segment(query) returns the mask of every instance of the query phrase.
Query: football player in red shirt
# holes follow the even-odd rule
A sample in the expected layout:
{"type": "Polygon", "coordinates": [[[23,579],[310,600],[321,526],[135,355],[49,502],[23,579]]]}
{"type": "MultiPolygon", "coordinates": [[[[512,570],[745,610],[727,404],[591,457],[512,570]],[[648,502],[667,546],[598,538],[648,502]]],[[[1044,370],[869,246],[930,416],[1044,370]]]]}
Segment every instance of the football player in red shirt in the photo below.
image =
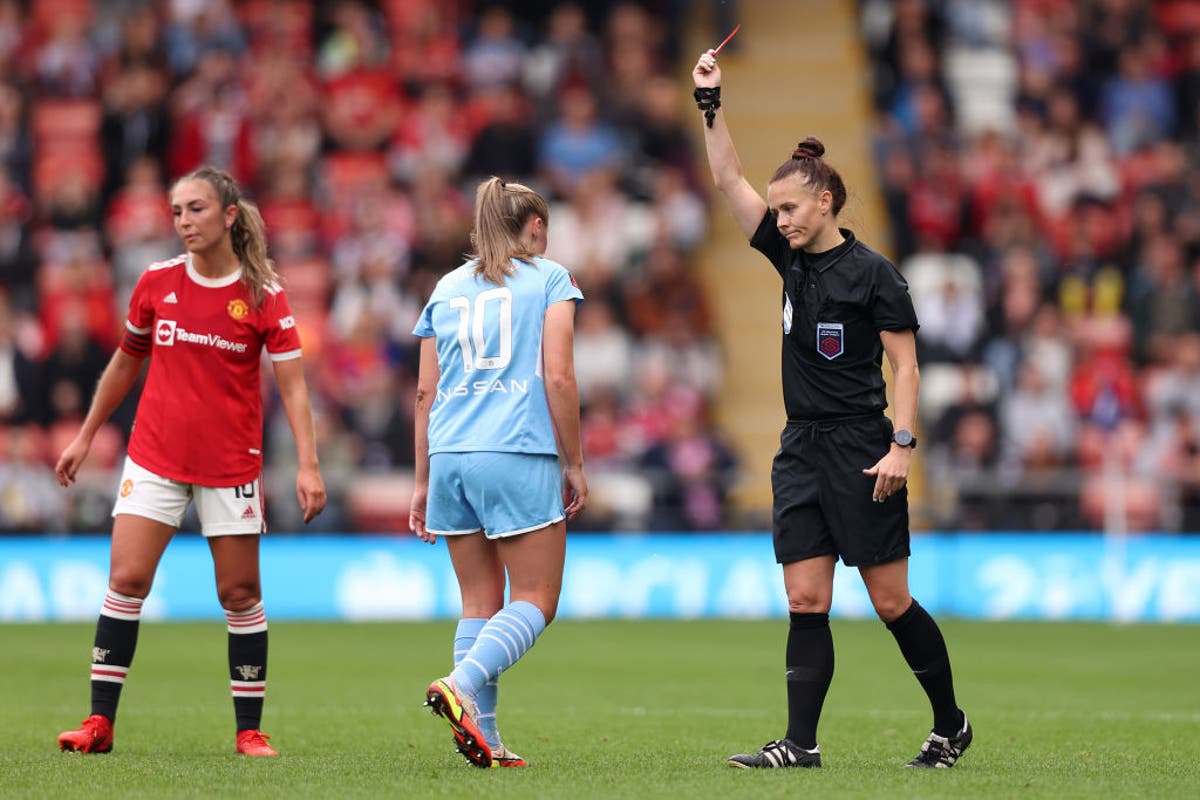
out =
{"type": "Polygon", "coordinates": [[[73,483],[95,434],[130,390],[148,355],[150,362],[114,510],[109,586],[97,624],[91,676],[92,712],[79,728],[58,736],[60,749],[88,753],[109,752],[113,743],[113,725],[120,692],[134,655],[141,610],[164,550],[179,527],[188,504],[193,501],[213,557],[218,596],[228,618],[230,678],[238,730],[236,752],[252,756],[277,755],[259,729],[265,688],[267,656],[267,623],[261,600],[259,536],[263,531],[260,358],[266,348],[299,454],[297,493],[306,524],[325,507],[326,497],[315,446],[314,428],[294,318],[270,260],[260,213],[226,172],[203,167],[176,182],[169,193],[175,228],[188,252],[173,259],[150,265],[133,290],[124,337],[99,382],[89,411],[79,433],[58,459],[56,474],[63,487],[73,483]]]}

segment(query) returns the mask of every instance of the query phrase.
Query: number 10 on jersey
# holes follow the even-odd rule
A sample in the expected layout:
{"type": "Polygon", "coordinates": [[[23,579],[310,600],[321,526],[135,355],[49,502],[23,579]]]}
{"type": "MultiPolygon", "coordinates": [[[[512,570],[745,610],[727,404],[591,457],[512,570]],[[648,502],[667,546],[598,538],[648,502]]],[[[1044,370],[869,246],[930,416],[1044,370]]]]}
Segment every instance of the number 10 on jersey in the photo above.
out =
{"type": "Polygon", "coordinates": [[[484,370],[501,369],[508,365],[512,356],[512,292],[507,286],[481,291],[472,302],[468,297],[460,296],[449,298],[448,305],[459,312],[458,339],[463,358],[465,374],[477,369],[484,370]],[[495,340],[499,348],[499,354],[492,356],[486,355],[488,338],[483,331],[488,303],[497,303],[498,335],[495,340]]]}

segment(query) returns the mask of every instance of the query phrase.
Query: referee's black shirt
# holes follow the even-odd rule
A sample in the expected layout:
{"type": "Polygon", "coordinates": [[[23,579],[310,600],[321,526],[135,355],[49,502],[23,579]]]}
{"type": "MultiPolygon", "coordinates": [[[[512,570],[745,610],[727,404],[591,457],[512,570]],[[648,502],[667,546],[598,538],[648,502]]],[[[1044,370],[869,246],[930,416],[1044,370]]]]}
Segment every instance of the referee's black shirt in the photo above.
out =
{"type": "Polygon", "coordinates": [[[826,253],[810,254],[792,248],[776,226],[776,217],[768,210],[749,244],[767,257],[784,279],[782,378],[785,407],[789,420],[816,420],[867,415],[881,412],[887,407],[882,367],[883,348],[878,331],[917,330],[918,322],[906,282],[890,261],[857,240],[849,229],[839,229],[846,241],[826,253]]]}

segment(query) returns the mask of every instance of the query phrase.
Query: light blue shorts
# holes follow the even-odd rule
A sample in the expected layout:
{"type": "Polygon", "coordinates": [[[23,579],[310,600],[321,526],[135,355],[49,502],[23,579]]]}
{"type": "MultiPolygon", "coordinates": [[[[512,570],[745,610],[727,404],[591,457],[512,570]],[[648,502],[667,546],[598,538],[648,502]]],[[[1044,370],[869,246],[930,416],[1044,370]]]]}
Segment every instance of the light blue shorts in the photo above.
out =
{"type": "Polygon", "coordinates": [[[426,527],[432,533],[444,536],[468,534],[483,530],[488,539],[507,537],[539,529],[565,519],[562,497],[562,479],[557,456],[502,452],[444,452],[431,455],[426,527]]]}

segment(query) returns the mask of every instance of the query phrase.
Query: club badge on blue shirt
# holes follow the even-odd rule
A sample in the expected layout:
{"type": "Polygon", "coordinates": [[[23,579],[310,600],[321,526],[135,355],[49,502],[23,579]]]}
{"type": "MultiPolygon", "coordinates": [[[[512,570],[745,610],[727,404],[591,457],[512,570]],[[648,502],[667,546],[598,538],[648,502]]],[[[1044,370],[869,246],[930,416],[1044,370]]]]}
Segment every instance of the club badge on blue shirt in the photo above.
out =
{"type": "Polygon", "coordinates": [[[825,322],[818,322],[816,330],[816,348],[827,360],[833,360],[844,353],[844,327],[843,323],[825,322]]]}

